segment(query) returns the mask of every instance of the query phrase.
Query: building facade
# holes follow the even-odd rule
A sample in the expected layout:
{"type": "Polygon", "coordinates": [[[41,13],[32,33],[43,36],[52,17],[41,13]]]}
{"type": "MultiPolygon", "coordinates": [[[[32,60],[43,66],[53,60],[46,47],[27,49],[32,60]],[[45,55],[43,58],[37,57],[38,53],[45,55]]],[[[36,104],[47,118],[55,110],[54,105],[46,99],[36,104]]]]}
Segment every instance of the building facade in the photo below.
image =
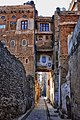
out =
{"type": "MultiPolygon", "coordinates": [[[[66,103],[65,101],[67,97],[68,96],[70,100],[70,79],[67,79],[68,74],[69,70],[68,61],[68,52],[69,54],[68,45],[69,41],[72,35],[72,33],[74,29],[80,14],[80,1],[78,0],[72,0],[68,11],[57,8],[53,16],[52,17],[48,17],[38,16],[38,13],[35,7],[35,6],[34,2],[28,2],[23,5],[15,6],[1,6],[0,9],[0,40],[3,44],[3,45],[7,47],[9,51],[13,54],[22,62],[24,66],[26,71],[26,75],[30,75],[34,77],[35,81],[35,98],[37,102],[40,96],[40,86],[38,81],[37,74],[39,72],[44,72],[47,74],[47,78],[45,82],[46,84],[46,97],[51,100],[51,101],[56,107],[58,106],[62,109],[66,109],[65,105],[66,103]],[[66,95],[64,91],[66,86],[66,95]]],[[[71,90],[75,88],[74,87],[75,82],[73,83],[72,84],[73,88],[71,88],[71,90]]],[[[73,113],[77,110],[75,109],[74,108],[73,113]]],[[[70,78],[70,73],[69,76],[70,78]]]]}
{"type": "Polygon", "coordinates": [[[22,62],[24,66],[26,71],[26,75],[27,75],[31,74],[30,75],[34,76],[34,4],[27,4],[27,3],[23,5],[13,6],[0,6],[0,41],[7,47],[9,51],[13,54],[22,62]]]}
{"type": "Polygon", "coordinates": [[[35,23],[36,21],[35,25],[36,23],[35,30],[35,37],[36,53],[36,72],[46,72],[46,73],[48,77],[46,78],[49,78],[45,80],[47,81],[44,80],[47,87],[45,92],[46,93],[46,97],[52,101],[53,103],[54,99],[54,89],[52,88],[53,80],[52,81],[53,77],[53,68],[52,70],[53,62],[53,40],[54,42],[53,37],[53,21],[52,17],[48,17],[39,16],[37,17],[36,18],[36,19],[35,23]],[[50,88],[51,89],[48,89],[48,85],[50,88]]]}
{"type": "Polygon", "coordinates": [[[69,61],[69,68],[70,78],[69,76],[70,81],[71,91],[70,90],[71,96],[71,103],[72,115],[72,119],[75,120],[75,119],[78,120],[80,119],[80,93],[79,95],[80,87],[80,82],[79,78],[80,80],[80,74],[79,76],[80,70],[80,61],[79,63],[80,59],[80,51],[79,53],[80,49],[80,17],[78,21],[78,22],[75,28],[72,36],[70,40],[69,41],[68,47],[69,61]]]}
{"type": "Polygon", "coordinates": [[[54,51],[54,68],[55,82],[57,82],[56,85],[57,83],[57,88],[55,89],[56,91],[56,95],[59,95],[55,97],[57,97],[56,100],[58,99],[60,101],[56,101],[58,102],[58,105],[62,104],[62,100],[61,95],[62,97],[61,89],[61,85],[65,83],[66,81],[66,77],[68,70],[68,35],[70,35],[73,31],[76,24],[79,16],[75,13],[77,12],[67,11],[60,11],[59,7],[58,9],[57,7],[54,17],[54,24],[55,36],[54,51]]]}

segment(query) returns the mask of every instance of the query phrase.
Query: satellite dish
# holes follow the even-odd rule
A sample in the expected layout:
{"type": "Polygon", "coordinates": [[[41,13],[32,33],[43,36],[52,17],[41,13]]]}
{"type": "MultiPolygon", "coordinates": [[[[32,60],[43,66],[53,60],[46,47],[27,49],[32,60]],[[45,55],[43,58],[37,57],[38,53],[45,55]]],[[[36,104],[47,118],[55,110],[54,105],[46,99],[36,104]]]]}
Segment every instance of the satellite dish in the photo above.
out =
{"type": "Polygon", "coordinates": [[[66,11],[66,8],[62,7],[61,10],[62,11],[66,11]]]}

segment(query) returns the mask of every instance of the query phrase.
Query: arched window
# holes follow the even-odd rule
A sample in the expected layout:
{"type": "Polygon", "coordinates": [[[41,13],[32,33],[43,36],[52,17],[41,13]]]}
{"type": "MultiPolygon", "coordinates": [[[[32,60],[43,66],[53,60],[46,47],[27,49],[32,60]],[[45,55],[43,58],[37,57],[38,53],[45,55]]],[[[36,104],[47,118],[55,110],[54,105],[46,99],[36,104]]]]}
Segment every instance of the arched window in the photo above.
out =
{"type": "Polygon", "coordinates": [[[14,15],[13,14],[12,19],[16,19],[16,16],[14,15]]]}
{"type": "Polygon", "coordinates": [[[46,63],[46,56],[42,56],[42,63],[46,63]]]}
{"type": "Polygon", "coordinates": [[[5,19],[5,16],[1,16],[1,19],[5,19]]]}
{"type": "Polygon", "coordinates": [[[27,46],[27,41],[28,40],[24,39],[22,41],[22,46],[25,46],[23,47],[27,46]]]}
{"type": "Polygon", "coordinates": [[[11,48],[15,47],[15,40],[11,40],[10,42],[10,46],[11,48]]]}
{"type": "Polygon", "coordinates": [[[23,14],[22,18],[26,18],[28,16],[24,15],[23,14]]]}

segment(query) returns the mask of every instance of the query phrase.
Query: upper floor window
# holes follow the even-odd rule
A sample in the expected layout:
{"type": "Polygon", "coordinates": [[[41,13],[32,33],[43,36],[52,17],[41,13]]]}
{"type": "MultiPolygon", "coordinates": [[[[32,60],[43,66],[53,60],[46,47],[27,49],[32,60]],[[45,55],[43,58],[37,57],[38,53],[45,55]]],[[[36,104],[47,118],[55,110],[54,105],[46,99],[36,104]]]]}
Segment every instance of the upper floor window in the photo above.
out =
{"type": "Polygon", "coordinates": [[[16,22],[12,22],[11,20],[10,25],[11,30],[16,30],[16,22]]]}
{"type": "Polygon", "coordinates": [[[46,63],[46,56],[42,56],[42,63],[46,63]]]}
{"type": "Polygon", "coordinates": [[[16,16],[14,15],[13,14],[12,19],[16,19],[16,16]]]}
{"type": "Polygon", "coordinates": [[[21,22],[21,30],[27,30],[28,28],[28,21],[26,20],[22,21],[21,22]]]}
{"type": "Polygon", "coordinates": [[[21,17],[25,18],[28,16],[24,15],[21,17]]]}
{"type": "Polygon", "coordinates": [[[10,42],[10,46],[11,48],[15,47],[15,40],[11,40],[10,42]]]}
{"type": "Polygon", "coordinates": [[[5,16],[1,16],[1,19],[5,19],[5,16]]]}
{"type": "Polygon", "coordinates": [[[2,24],[1,26],[0,24],[0,29],[5,29],[6,27],[6,25],[2,24]]]}
{"type": "Polygon", "coordinates": [[[49,24],[47,23],[40,23],[40,31],[47,31],[45,32],[49,31],[49,24]]]}
{"type": "Polygon", "coordinates": [[[22,41],[22,46],[25,46],[23,47],[27,46],[27,41],[28,40],[24,39],[22,41]]]}

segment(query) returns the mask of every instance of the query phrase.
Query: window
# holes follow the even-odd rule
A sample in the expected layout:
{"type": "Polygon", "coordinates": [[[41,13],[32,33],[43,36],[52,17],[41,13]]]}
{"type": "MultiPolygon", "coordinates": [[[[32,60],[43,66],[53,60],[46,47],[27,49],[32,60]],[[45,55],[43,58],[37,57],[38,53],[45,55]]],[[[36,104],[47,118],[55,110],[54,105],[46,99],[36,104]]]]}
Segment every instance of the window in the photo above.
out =
{"type": "Polygon", "coordinates": [[[26,46],[27,45],[27,41],[28,40],[24,39],[22,41],[22,46],[26,46]]]}
{"type": "Polygon", "coordinates": [[[21,30],[27,30],[28,28],[28,21],[26,19],[25,21],[21,21],[21,30]]]}
{"type": "Polygon", "coordinates": [[[26,62],[27,64],[29,61],[27,57],[26,62]]]}
{"type": "Polygon", "coordinates": [[[10,25],[11,30],[15,30],[16,28],[16,22],[12,22],[11,20],[10,25]]]}
{"type": "Polygon", "coordinates": [[[11,40],[10,42],[10,46],[12,49],[15,45],[15,40],[11,40]]]}
{"type": "Polygon", "coordinates": [[[12,19],[15,19],[17,17],[14,15],[13,14],[12,19]]]}
{"type": "Polygon", "coordinates": [[[5,29],[6,27],[6,25],[0,25],[0,29],[5,29]]]}
{"type": "Polygon", "coordinates": [[[5,19],[5,16],[1,16],[1,19],[5,19]]]}
{"type": "Polygon", "coordinates": [[[21,17],[25,18],[28,16],[24,15],[21,17]]]}
{"type": "Polygon", "coordinates": [[[4,47],[6,47],[6,43],[5,40],[1,40],[1,44],[2,43],[4,47]]]}
{"type": "Polygon", "coordinates": [[[48,23],[44,24],[46,23],[40,23],[40,31],[47,31],[45,32],[49,31],[49,24],[48,23]]]}
{"type": "Polygon", "coordinates": [[[11,25],[14,25],[12,24],[16,25],[16,22],[10,22],[11,25]]]}
{"type": "Polygon", "coordinates": [[[46,56],[42,56],[42,63],[46,63],[46,56]]]}

